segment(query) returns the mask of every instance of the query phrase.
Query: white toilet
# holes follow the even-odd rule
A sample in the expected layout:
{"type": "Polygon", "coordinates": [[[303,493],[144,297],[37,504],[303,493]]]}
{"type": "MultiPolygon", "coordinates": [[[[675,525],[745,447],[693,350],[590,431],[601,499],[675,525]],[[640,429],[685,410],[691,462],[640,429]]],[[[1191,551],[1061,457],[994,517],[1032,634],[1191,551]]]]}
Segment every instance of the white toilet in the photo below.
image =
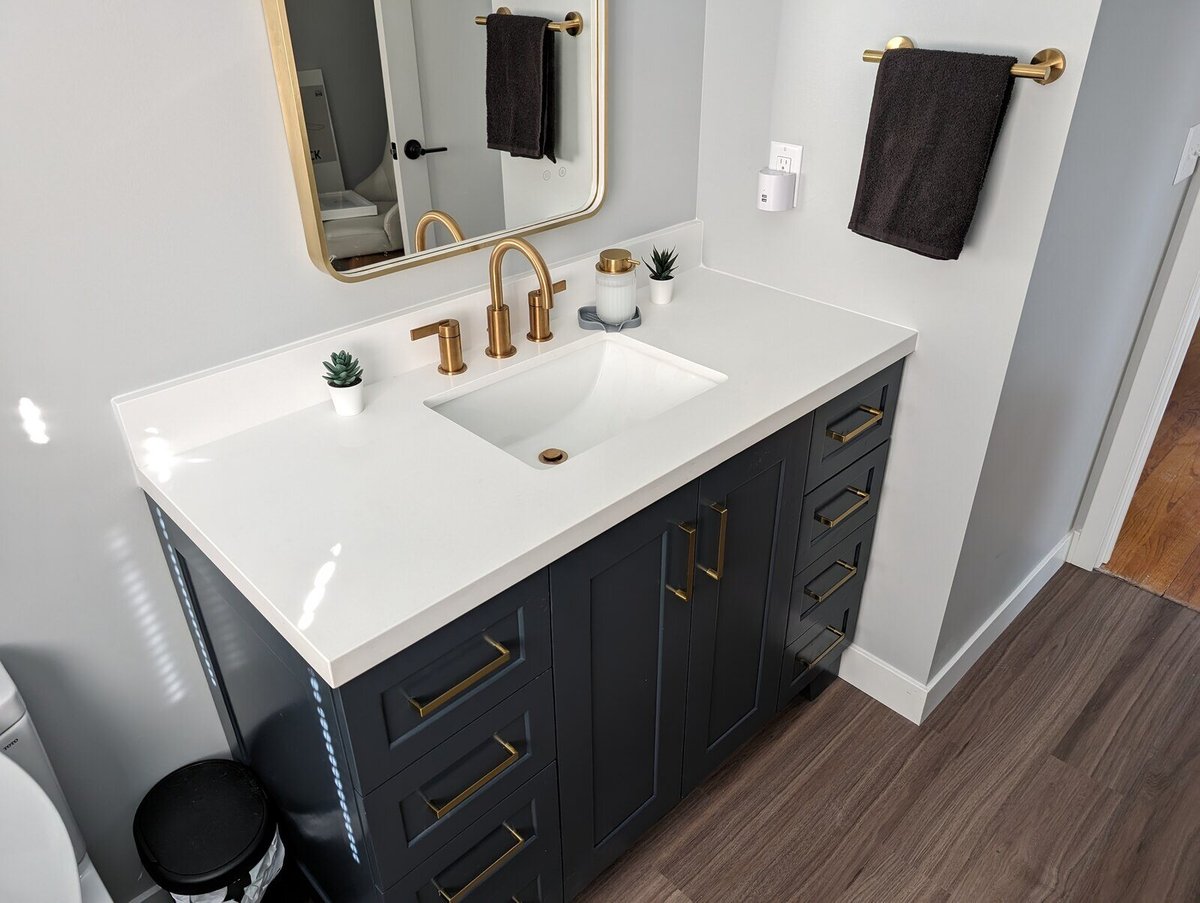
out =
{"type": "Polygon", "coordinates": [[[0,759],[0,900],[27,903],[113,903],[86,853],[80,829],[71,813],[44,748],[15,684],[0,664],[0,752],[5,753],[0,759]]]}

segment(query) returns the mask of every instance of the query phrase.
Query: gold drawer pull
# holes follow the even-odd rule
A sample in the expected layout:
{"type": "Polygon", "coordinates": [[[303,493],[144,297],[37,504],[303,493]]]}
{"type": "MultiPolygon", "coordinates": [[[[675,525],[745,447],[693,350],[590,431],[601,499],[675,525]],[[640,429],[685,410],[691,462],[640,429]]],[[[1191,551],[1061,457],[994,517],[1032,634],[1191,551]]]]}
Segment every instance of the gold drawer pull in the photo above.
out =
{"type": "Polygon", "coordinates": [[[496,860],[460,889],[456,892],[452,893],[441,887],[435,879],[433,884],[440,896],[448,903],[460,903],[471,893],[490,877],[515,857],[525,846],[526,840],[505,821],[501,825],[515,838],[515,843],[496,860]]]}
{"type": "Polygon", "coordinates": [[[439,709],[510,662],[512,658],[510,650],[484,633],[483,639],[501,654],[476,672],[430,701],[423,703],[410,697],[410,702],[419,714],[423,718],[439,709]]]}
{"type": "Polygon", "coordinates": [[[839,559],[834,564],[846,570],[846,574],[831,587],[823,593],[819,593],[813,590],[807,585],[804,589],[804,593],[819,604],[824,602],[835,594],[854,578],[858,572],[858,568],[854,565],[839,559]]]}
{"type": "Polygon", "coordinates": [[[448,801],[440,805],[426,799],[427,804],[437,819],[440,819],[463,803],[518,761],[520,754],[517,748],[505,741],[498,735],[493,735],[493,739],[508,752],[507,758],[448,801]]]}
{"type": "Polygon", "coordinates": [[[817,666],[821,661],[835,650],[847,638],[845,633],[831,626],[826,626],[825,629],[835,634],[836,638],[834,642],[810,662],[806,661],[798,654],[796,657],[797,662],[804,665],[804,669],[800,676],[817,666]]]}
{"type": "Polygon", "coordinates": [[[851,442],[870,429],[882,422],[884,415],[883,410],[866,405],[859,405],[857,410],[872,415],[866,422],[847,433],[839,432],[828,426],[826,432],[827,437],[839,443],[844,444],[851,442]]]}
{"type": "Polygon", "coordinates": [[[814,512],[815,519],[825,527],[832,528],[836,527],[869,503],[871,499],[870,493],[848,485],[844,491],[857,495],[859,500],[837,517],[831,519],[818,512],[814,512]]]}
{"type": "Polygon", "coordinates": [[[678,528],[688,536],[689,549],[688,554],[688,562],[686,572],[686,588],[682,589],[667,584],[666,588],[677,597],[685,602],[690,602],[694,592],[697,551],[697,529],[695,524],[677,524],[678,528]]]}
{"type": "Polygon", "coordinates": [[[719,582],[723,576],[726,552],[726,543],[729,511],[726,506],[715,503],[711,503],[708,507],[719,515],[719,533],[717,563],[715,570],[699,564],[700,570],[713,579],[719,582]]]}

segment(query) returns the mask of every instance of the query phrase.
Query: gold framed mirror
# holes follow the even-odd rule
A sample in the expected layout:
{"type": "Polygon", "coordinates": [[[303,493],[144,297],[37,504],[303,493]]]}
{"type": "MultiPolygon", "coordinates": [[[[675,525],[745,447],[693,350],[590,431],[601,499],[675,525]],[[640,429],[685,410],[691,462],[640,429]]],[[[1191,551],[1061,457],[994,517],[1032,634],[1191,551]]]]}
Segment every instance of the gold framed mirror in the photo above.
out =
{"type": "Polygon", "coordinates": [[[607,0],[526,0],[513,8],[482,0],[263,0],[274,70],[308,254],[316,266],[342,282],[356,282],[482,248],[508,236],[530,235],[589,217],[601,207],[606,188],[607,52],[607,0]],[[549,21],[543,30],[534,17],[549,21]]]}

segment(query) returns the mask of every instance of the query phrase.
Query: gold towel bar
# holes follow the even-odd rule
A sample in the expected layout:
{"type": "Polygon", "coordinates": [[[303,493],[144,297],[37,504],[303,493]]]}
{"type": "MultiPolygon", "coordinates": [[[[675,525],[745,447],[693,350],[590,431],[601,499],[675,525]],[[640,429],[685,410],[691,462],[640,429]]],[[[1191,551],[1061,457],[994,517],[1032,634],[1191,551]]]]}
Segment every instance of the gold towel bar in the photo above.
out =
{"type": "MultiPolygon", "coordinates": [[[[1066,58],[1062,51],[1056,48],[1047,48],[1037,53],[1029,64],[1017,64],[1012,67],[1011,72],[1014,77],[1033,79],[1043,85],[1053,83],[1062,75],[1066,67],[1066,58]]],[[[862,57],[864,62],[879,63],[888,50],[909,49],[916,47],[912,39],[905,36],[897,36],[888,41],[885,50],[865,50],[862,57]]]]}
{"type": "MultiPolygon", "coordinates": [[[[578,12],[569,12],[564,21],[553,21],[547,26],[549,30],[568,34],[572,36],[577,36],[583,31],[584,21],[582,15],[578,12]]],[[[476,16],[474,22],[478,25],[487,25],[487,16],[476,16]]],[[[496,13],[503,15],[512,15],[512,10],[507,7],[500,7],[496,13]]]]}

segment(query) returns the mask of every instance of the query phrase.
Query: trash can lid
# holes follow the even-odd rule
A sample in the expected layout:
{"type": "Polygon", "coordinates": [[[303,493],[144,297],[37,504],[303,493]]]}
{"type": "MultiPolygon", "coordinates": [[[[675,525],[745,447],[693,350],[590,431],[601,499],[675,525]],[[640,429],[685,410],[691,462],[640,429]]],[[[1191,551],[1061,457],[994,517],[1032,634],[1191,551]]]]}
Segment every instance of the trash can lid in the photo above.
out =
{"type": "Polygon", "coordinates": [[[143,799],[134,816],[133,831],[139,857],[150,876],[166,891],[194,895],[217,891],[250,871],[267,852],[276,832],[276,821],[268,797],[254,774],[245,766],[229,760],[204,760],[181,767],[160,780],[143,799]]]}

